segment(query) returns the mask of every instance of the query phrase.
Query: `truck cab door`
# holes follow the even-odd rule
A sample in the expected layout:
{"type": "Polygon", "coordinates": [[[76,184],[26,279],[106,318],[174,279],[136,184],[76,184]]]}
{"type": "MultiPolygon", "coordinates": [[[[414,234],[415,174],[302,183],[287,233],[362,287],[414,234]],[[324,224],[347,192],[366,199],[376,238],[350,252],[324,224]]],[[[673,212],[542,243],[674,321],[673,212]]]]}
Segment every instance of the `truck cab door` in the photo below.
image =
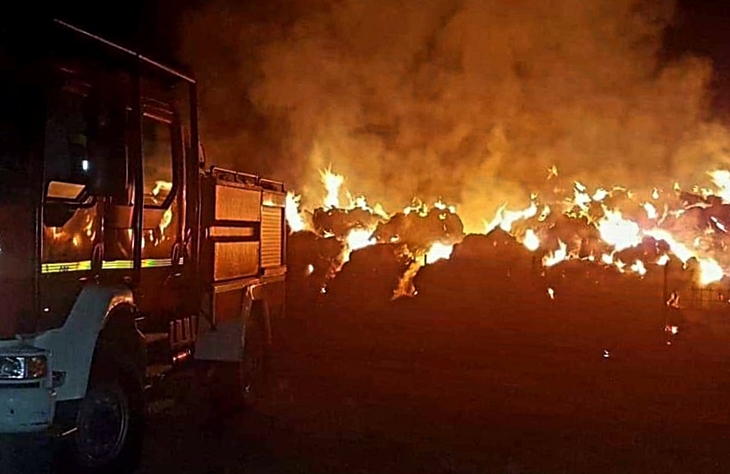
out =
{"type": "Polygon", "coordinates": [[[139,308],[148,317],[148,330],[167,331],[169,323],[178,315],[183,314],[181,276],[186,262],[182,244],[183,228],[185,220],[183,142],[179,120],[170,110],[145,104],[142,116],[142,161],[144,197],[142,227],[142,252],[140,279],[134,290],[139,308]]]}
{"type": "Polygon", "coordinates": [[[41,263],[40,290],[41,312],[38,329],[57,327],[61,325],[69,313],[84,282],[95,273],[94,248],[101,238],[100,202],[89,193],[93,165],[97,162],[89,148],[88,140],[90,125],[85,111],[91,100],[84,85],[67,81],[62,88],[49,94],[47,105],[47,114],[43,166],[44,171],[41,236],[41,263]]]}

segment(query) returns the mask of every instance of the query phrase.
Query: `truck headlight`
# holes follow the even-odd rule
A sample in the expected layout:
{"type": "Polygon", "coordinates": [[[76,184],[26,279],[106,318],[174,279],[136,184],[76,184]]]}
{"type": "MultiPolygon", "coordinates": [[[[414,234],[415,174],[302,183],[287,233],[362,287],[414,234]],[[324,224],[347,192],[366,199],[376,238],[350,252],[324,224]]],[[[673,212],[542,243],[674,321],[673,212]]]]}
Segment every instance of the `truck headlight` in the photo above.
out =
{"type": "Polygon", "coordinates": [[[44,378],[48,372],[48,366],[46,356],[0,356],[0,380],[13,380],[36,379],[44,378]]]}
{"type": "Polygon", "coordinates": [[[2,356],[0,359],[0,379],[19,380],[25,378],[26,358],[21,356],[2,356]]]}

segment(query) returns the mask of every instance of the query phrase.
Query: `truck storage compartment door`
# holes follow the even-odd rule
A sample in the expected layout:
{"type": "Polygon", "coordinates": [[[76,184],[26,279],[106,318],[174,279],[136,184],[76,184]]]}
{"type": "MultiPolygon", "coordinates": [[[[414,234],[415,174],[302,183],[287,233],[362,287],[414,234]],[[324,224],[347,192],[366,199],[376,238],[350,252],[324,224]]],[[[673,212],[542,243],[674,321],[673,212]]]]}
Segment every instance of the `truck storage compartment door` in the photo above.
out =
{"type": "Polygon", "coordinates": [[[203,360],[239,360],[242,353],[244,322],[250,311],[254,295],[251,289],[258,283],[260,271],[261,213],[262,189],[247,179],[249,175],[218,169],[202,178],[202,219],[203,235],[200,260],[202,276],[207,286],[203,300],[203,312],[208,317],[200,320],[201,326],[195,350],[195,358],[203,360]]]}
{"type": "Polygon", "coordinates": [[[205,232],[202,249],[201,261],[207,282],[213,284],[258,275],[259,265],[261,214],[261,190],[251,189],[239,184],[219,180],[214,177],[207,177],[204,182],[203,191],[203,217],[205,232]]]}

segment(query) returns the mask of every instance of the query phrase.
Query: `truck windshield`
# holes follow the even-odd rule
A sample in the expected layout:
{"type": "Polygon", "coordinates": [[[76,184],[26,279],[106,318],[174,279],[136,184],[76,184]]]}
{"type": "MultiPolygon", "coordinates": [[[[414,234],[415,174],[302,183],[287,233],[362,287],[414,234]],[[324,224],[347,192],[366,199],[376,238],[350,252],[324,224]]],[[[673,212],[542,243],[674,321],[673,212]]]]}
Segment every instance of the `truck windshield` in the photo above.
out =
{"type": "Polygon", "coordinates": [[[28,183],[30,175],[30,168],[25,152],[28,141],[28,128],[20,115],[22,114],[17,96],[4,93],[0,93],[0,99],[4,102],[0,110],[0,194],[5,196],[14,194],[18,187],[28,183]]]}
{"type": "Polygon", "coordinates": [[[21,93],[0,79],[0,100],[3,104],[0,108],[0,298],[3,302],[0,312],[0,339],[10,337],[16,332],[27,329],[23,322],[31,320],[28,316],[33,310],[34,280],[35,228],[34,224],[36,204],[38,200],[37,191],[31,184],[31,165],[28,159],[32,141],[34,119],[38,125],[39,120],[27,95],[21,93]]]}

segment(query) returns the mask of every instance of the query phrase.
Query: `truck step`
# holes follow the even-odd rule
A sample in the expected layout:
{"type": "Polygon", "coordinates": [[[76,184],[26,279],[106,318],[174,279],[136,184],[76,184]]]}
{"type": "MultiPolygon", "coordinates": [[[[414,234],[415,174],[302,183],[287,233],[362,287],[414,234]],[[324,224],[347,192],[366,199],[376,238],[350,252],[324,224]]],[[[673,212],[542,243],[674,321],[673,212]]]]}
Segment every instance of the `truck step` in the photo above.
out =
{"type": "Polygon", "coordinates": [[[165,399],[160,399],[149,402],[146,406],[147,415],[159,415],[169,411],[176,406],[176,400],[173,398],[163,398],[165,399]]]}
{"type": "Polygon", "coordinates": [[[144,335],[145,343],[148,345],[153,345],[153,344],[169,340],[169,333],[147,333],[144,335]]]}
{"type": "Polygon", "coordinates": [[[193,344],[197,338],[197,316],[190,316],[170,321],[169,324],[170,341],[173,348],[185,347],[193,344]]]}
{"type": "Polygon", "coordinates": [[[164,364],[154,364],[156,365],[151,365],[146,368],[146,376],[148,383],[157,379],[160,379],[172,369],[172,365],[164,364]]]}

